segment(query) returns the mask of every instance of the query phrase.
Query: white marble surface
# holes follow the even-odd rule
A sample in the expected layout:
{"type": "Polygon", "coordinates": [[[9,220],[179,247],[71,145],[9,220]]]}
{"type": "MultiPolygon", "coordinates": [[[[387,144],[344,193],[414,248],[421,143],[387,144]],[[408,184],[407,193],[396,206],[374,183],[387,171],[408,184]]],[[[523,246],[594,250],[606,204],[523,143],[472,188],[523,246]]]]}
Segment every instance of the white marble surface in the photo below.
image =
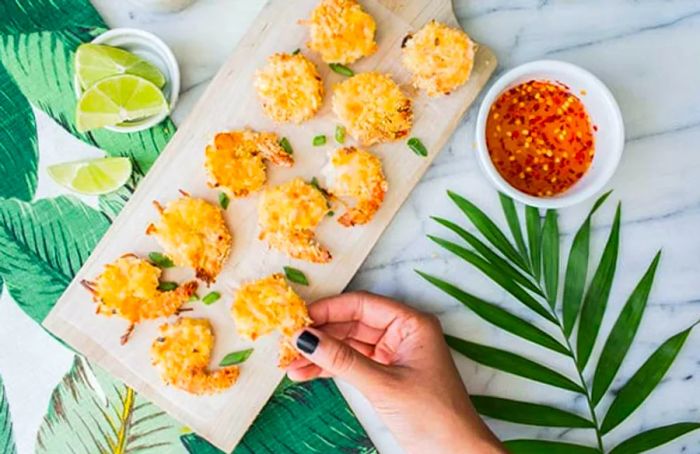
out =
{"type": "MultiPolygon", "coordinates": [[[[700,3],[696,0],[677,1],[593,0],[564,1],[532,0],[456,0],[455,9],[462,25],[473,38],[492,47],[500,59],[499,73],[515,65],[539,58],[561,59],[581,65],[600,77],[610,88],[619,102],[625,121],[627,142],[621,166],[609,186],[615,190],[612,199],[623,201],[622,242],[618,272],[612,292],[609,313],[616,314],[657,249],[663,248],[663,259],[638,338],[612,388],[617,389],[660,342],[700,317],[700,188],[700,3]]],[[[446,331],[474,341],[511,348],[556,366],[556,358],[486,325],[461,306],[427,285],[412,272],[415,268],[450,277],[480,296],[515,307],[509,297],[468,266],[442,253],[424,238],[426,233],[441,231],[427,219],[433,214],[459,220],[460,216],[444,194],[448,188],[465,195],[501,220],[496,194],[478,169],[473,147],[474,108],[465,117],[448,146],[442,152],[394,220],[351,284],[352,289],[366,289],[399,298],[417,307],[440,314],[446,331]]],[[[173,49],[182,67],[183,95],[174,117],[181,122],[264,3],[260,0],[199,0],[187,10],[172,14],[147,14],[122,1],[92,0],[112,27],[139,27],[160,35],[173,49]]],[[[607,447],[643,429],[680,420],[700,421],[700,333],[694,332],[658,390],[632,417],[606,438],[607,447]]],[[[457,359],[469,391],[525,399],[532,398],[585,412],[584,402],[569,394],[482,367],[462,358],[457,359]]],[[[355,410],[382,453],[401,452],[361,397],[344,388],[355,410]]],[[[537,436],[592,441],[591,431],[553,430],[489,421],[494,430],[504,438],[537,436]]],[[[615,206],[610,201],[596,218],[592,256],[597,260],[615,206]]],[[[590,203],[561,211],[561,229],[566,241],[583,217],[590,203]]],[[[696,433],[656,450],[663,453],[700,452],[700,433],[696,433]]],[[[616,317],[607,317],[601,333],[606,335],[616,317]]],[[[573,372],[564,361],[561,370],[573,372]]],[[[609,395],[600,408],[609,404],[609,395]]]]}

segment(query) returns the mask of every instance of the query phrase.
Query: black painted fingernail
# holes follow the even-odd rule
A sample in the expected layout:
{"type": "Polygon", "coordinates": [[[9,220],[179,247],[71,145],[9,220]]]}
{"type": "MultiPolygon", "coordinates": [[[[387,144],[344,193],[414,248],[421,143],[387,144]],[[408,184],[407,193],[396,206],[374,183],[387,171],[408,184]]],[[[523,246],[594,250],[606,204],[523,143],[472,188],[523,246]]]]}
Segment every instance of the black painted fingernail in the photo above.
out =
{"type": "Polygon", "coordinates": [[[313,354],[317,347],[319,342],[319,338],[312,333],[308,331],[304,331],[298,336],[296,343],[297,347],[303,352],[309,354],[313,354]]]}

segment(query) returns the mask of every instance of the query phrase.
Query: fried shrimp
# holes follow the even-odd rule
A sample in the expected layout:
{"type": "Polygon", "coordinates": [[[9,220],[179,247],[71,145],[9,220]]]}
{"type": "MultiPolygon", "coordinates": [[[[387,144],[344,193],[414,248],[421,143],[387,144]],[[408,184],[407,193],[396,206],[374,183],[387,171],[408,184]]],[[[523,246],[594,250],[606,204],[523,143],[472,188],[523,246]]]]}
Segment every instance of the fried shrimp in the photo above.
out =
{"type": "Polygon", "coordinates": [[[161,216],[158,221],[148,226],[146,233],[155,235],[160,245],[173,260],[176,265],[194,268],[197,277],[209,284],[215,280],[229,254],[232,243],[232,236],[226,225],[222,212],[220,208],[201,199],[194,198],[183,192],[183,197],[169,202],[164,209],[158,202],[154,203],[161,216]]]}
{"type": "Polygon", "coordinates": [[[254,87],[262,103],[263,109],[270,118],[278,122],[290,122],[298,124],[313,117],[320,108],[323,100],[323,84],[320,76],[314,64],[300,53],[294,55],[290,54],[278,53],[268,58],[268,62],[266,66],[256,72],[254,83],[254,87]]]}
{"type": "Polygon", "coordinates": [[[276,134],[265,132],[257,132],[250,129],[245,130],[224,132],[216,134],[213,145],[208,145],[205,154],[205,165],[210,177],[209,186],[213,188],[220,188],[233,197],[243,197],[262,188],[266,180],[266,172],[265,159],[276,165],[291,167],[294,162],[292,155],[288,154],[280,145],[276,134]]]}
{"type": "Polygon", "coordinates": [[[361,4],[354,0],[322,0],[312,12],[311,17],[301,23],[310,27],[310,40],[307,45],[312,50],[320,53],[322,60],[327,63],[333,63],[350,64],[363,57],[373,54],[377,48],[375,40],[376,24],[372,16],[362,10],[361,4]]]}
{"type": "Polygon", "coordinates": [[[406,97],[395,82],[387,75],[375,72],[358,74],[340,83],[335,86],[332,101],[333,110],[347,130],[349,134],[365,146],[399,139],[405,137],[411,129],[413,117],[411,100],[406,97]]]}
{"type": "Polygon", "coordinates": [[[388,187],[387,182],[382,170],[382,164],[378,157],[367,151],[353,147],[338,148],[331,154],[329,162],[324,171],[327,181],[327,186],[330,193],[342,202],[344,197],[356,198],[356,203],[354,207],[350,208],[338,219],[339,223],[347,227],[360,224],[364,224],[370,221],[381,205],[388,187]]]}
{"type": "Polygon", "coordinates": [[[239,367],[234,365],[211,371],[209,365],[214,341],[214,337],[210,323],[207,319],[181,318],[174,323],[161,325],[159,329],[159,336],[153,343],[151,347],[152,364],[157,368],[164,383],[193,394],[211,394],[223,391],[231,386],[237,381],[239,374],[239,367]]]}
{"type": "Polygon", "coordinates": [[[291,344],[291,336],[298,330],[313,323],[308,314],[306,305],[302,298],[298,296],[287,282],[282,274],[277,273],[243,285],[236,293],[231,310],[238,334],[252,341],[275,330],[281,333],[279,364],[283,368],[298,357],[298,353],[291,344]]]}
{"type": "Polygon", "coordinates": [[[425,91],[430,96],[447,95],[465,83],[469,78],[473,67],[475,51],[475,45],[463,30],[449,27],[434,20],[425,25],[420,31],[413,35],[408,35],[404,41],[402,52],[402,63],[412,73],[414,86],[425,91]]]}
{"type": "Polygon", "coordinates": [[[331,253],[315,239],[314,230],[330,210],[325,196],[320,190],[298,178],[284,184],[264,189],[259,204],[259,219],[260,233],[259,238],[266,241],[270,247],[285,253],[290,257],[317,263],[325,263],[331,260],[331,253]]]}
{"type": "Polygon", "coordinates": [[[170,291],[159,291],[159,278],[162,271],[148,262],[130,253],[121,257],[112,263],[105,265],[103,272],[93,281],[82,280],[81,284],[92,293],[93,299],[97,304],[96,314],[121,317],[129,321],[129,327],[121,339],[122,344],[126,343],[135,325],[144,320],[170,316],[179,313],[181,306],[187,302],[190,296],[194,294],[198,286],[196,282],[188,282],[170,291]]]}

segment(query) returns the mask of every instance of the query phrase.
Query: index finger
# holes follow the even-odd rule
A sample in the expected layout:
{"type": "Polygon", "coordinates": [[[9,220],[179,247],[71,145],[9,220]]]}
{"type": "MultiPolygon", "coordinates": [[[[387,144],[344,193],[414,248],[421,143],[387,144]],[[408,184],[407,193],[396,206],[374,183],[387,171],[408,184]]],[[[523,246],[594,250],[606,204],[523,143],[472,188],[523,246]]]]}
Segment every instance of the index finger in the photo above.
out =
{"type": "Polygon", "coordinates": [[[365,292],[351,292],[319,300],[309,305],[309,314],[317,326],[332,323],[358,321],[370,327],[384,329],[395,320],[400,317],[419,314],[419,312],[393,299],[365,292]]]}

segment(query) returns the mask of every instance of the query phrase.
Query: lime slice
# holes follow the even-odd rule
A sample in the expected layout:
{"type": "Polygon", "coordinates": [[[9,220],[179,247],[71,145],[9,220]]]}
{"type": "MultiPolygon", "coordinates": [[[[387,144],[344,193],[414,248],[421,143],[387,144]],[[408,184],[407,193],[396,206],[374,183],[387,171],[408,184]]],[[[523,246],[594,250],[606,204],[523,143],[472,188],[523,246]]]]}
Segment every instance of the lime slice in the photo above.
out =
{"type": "Polygon", "coordinates": [[[63,186],[76,192],[87,195],[99,195],[111,192],[123,186],[128,180],[132,171],[132,165],[130,159],[125,157],[109,157],[105,158],[92,159],[58,164],[47,167],[47,172],[54,181],[63,186]]]}
{"type": "Polygon", "coordinates": [[[77,129],[82,132],[106,126],[116,125],[126,121],[137,120],[167,112],[168,105],[161,90],[153,83],[143,78],[131,75],[119,75],[100,80],[83,93],[78,103],[76,115],[77,129]]]}
{"type": "Polygon", "coordinates": [[[130,74],[145,78],[161,88],[165,85],[165,78],[161,71],[154,65],[132,53],[116,47],[88,43],[78,46],[75,57],[75,68],[78,79],[83,89],[91,87],[95,82],[108,77],[123,74],[130,74]]]}

